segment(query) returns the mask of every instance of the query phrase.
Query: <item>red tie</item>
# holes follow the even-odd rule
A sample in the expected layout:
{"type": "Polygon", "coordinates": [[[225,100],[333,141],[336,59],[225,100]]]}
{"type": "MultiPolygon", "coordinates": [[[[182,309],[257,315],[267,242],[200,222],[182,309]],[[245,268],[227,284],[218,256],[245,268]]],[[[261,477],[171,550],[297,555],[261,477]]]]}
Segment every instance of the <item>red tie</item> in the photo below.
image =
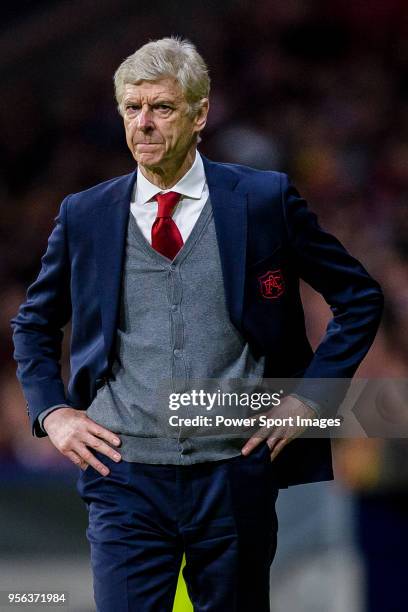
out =
{"type": "Polygon", "coordinates": [[[158,209],[157,216],[152,226],[151,234],[152,238],[152,247],[170,260],[174,259],[180,249],[183,245],[183,240],[179,230],[176,224],[171,217],[175,207],[182,196],[178,193],[170,191],[164,194],[158,194],[154,197],[158,202],[158,209]]]}

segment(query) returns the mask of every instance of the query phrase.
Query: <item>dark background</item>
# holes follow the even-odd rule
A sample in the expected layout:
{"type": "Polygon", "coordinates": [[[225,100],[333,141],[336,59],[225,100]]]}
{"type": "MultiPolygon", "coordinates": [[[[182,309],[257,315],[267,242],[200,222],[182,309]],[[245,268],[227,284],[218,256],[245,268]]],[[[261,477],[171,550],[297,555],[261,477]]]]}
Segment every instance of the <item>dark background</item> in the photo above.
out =
{"type": "MultiPolygon", "coordinates": [[[[23,397],[16,381],[9,322],[24,298],[26,288],[36,277],[46,242],[63,196],[133,169],[133,160],[125,145],[121,120],[114,105],[112,75],[123,59],[148,40],[172,34],[192,39],[209,65],[212,82],[210,118],[199,150],[210,158],[288,172],[325,227],[334,233],[382,285],[387,301],[382,325],[374,345],[358,373],[366,377],[407,377],[408,366],[408,5],[404,0],[305,1],[215,2],[98,0],[21,2],[3,2],[0,30],[0,70],[1,82],[0,127],[1,207],[0,240],[0,476],[4,482],[0,510],[0,557],[7,566],[10,581],[22,561],[46,555],[59,559],[87,549],[83,532],[86,516],[72,489],[76,474],[74,468],[52,448],[48,440],[31,438],[23,397]]],[[[300,576],[325,554],[338,561],[342,569],[327,576],[327,584],[342,585],[355,595],[341,611],[375,610],[363,591],[370,575],[370,558],[360,538],[362,528],[371,521],[364,514],[365,502],[386,504],[378,524],[383,529],[406,509],[406,482],[393,482],[399,464],[391,461],[387,442],[354,440],[338,444],[336,455],[337,485],[322,485],[317,496],[315,486],[282,495],[283,531],[288,515],[300,532],[291,549],[282,539],[282,559],[276,571],[282,579],[301,549],[305,562],[296,567],[300,576]],[[333,510],[302,533],[302,517],[293,512],[294,496],[305,506],[313,499],[333,510]],[[322,540],[322,519],[330,539],[322,540]],[[373,477],[373,464],[379,466],[373,477]]],[[[327,305],[310,288],[303,288],[309,334],[315,346],[330,315],[327,305]]],[[[308,610],[307,597],[313,602],[313,579],[309,577],[309,588],[301,592],[297,610],[308,610]]],[[[375,553],[399,560],[398,533],[389,550],[375,553]]],[[[63,365],[67,377],[67,345],[63,365]]],[[[273,610],[280,611],[277,594],[273,610]]],[[[337,611],[327,605],[323,612],[337,611]]]]}

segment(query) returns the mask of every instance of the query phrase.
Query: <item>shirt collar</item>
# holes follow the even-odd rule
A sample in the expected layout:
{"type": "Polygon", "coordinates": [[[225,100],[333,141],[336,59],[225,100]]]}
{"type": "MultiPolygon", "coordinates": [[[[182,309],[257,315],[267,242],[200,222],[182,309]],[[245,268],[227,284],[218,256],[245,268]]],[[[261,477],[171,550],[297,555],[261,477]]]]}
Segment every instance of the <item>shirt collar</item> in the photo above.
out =
{"type": "Polygon", "coordinates": [[[162,192],[173,191],[179,193],[188,198],[197,199],[201,197],[206,181],[206,179],[203,162],[200,154],[196,151],[195,159],[192,166],[187,172],[171,189],[163,190],[149,181],[142,173],[139,168],[137,169],[136,192],[136,200],[140,203],[147,203],[156,195],[162,192]]]}

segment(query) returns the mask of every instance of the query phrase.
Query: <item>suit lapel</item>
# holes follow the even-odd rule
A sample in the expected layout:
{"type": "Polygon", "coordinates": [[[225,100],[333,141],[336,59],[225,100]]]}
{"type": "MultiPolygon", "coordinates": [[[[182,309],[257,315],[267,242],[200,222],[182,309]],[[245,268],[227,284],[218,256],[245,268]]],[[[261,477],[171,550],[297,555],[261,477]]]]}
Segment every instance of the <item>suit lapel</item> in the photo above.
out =
{"type": "Polygon", "coordinates": [[[247,195],[237,189],[240,178],[227,166],[211,162],[203,157],[204,167],[207,179],[213,211],[227,302],[231,320],[238,329],[241,327],[245,280],[246,249],[247,235],[247,195]]]}
{"type": "Polygon", "coordinates": [[[93,237],[99,285],[99,294],[103,332],[106,351],[109,356],[116,328],[118,312],[127,227],[129,215],[132,190],[136,176],[136,171],[118,180],[117,184],[107,189],[98,205],[94,209],[93,237]]]}

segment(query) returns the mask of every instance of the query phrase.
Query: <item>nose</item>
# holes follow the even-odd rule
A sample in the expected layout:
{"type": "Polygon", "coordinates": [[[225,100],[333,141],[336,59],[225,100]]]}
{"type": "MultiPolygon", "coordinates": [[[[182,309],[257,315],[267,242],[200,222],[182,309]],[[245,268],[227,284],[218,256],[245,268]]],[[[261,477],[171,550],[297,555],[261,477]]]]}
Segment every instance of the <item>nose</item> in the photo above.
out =
{"type": "Polygon", "coordinates": [[[153,123],[153,119],[151,111],[148,107],[142,107],[138,115],[137,120],[137,125],[140,130],[144,132],[150,130],[154,127],[153,123]]]}

